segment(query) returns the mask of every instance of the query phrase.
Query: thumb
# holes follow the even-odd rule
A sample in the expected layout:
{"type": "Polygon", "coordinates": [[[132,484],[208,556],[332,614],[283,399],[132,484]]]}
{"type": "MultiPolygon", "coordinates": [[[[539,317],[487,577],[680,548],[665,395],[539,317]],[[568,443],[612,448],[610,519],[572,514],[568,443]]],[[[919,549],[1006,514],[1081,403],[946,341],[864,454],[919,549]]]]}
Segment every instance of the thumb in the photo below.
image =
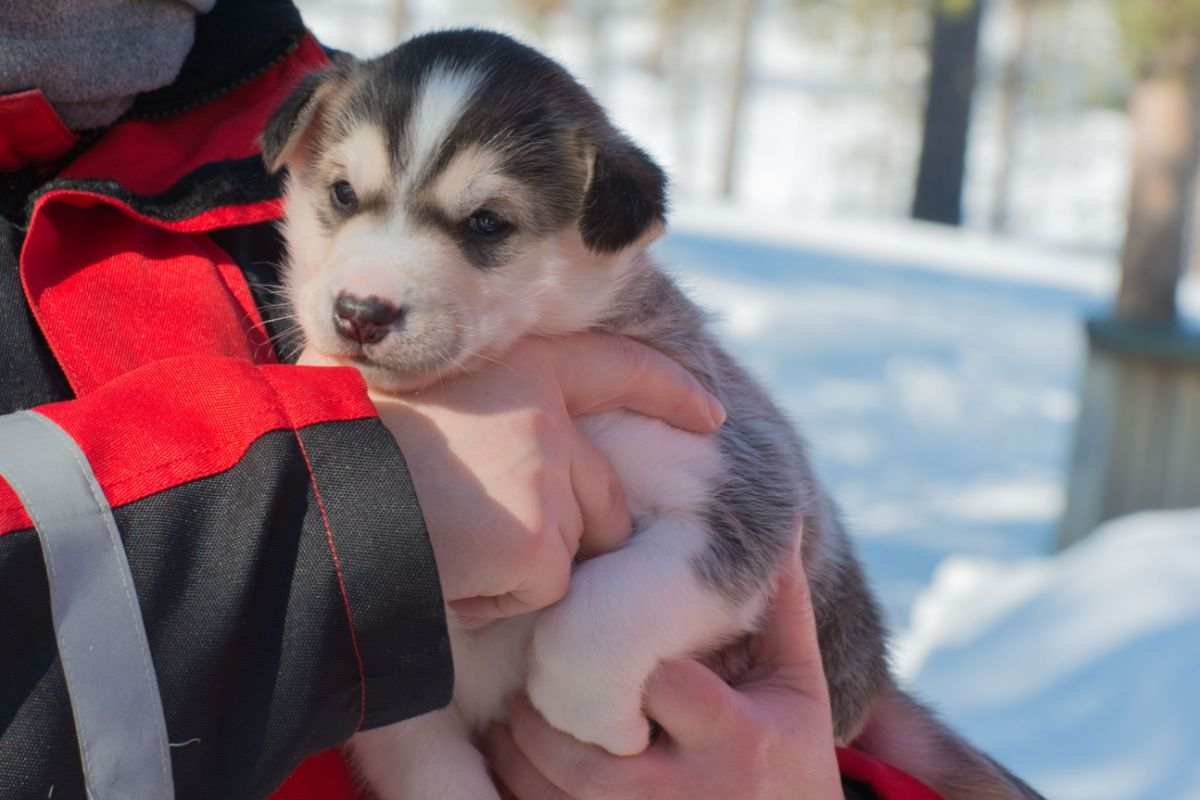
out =
{"type": "Polygon", "coordinates": [[[736,711],[736,693],[720,677],[698,661],[686,659],[664,661],[646,683],[645,702],[647,715],[661,726],[671,739],[687,748],[701,747],[717,736],[725,735],[728,727],[721,724],[723,720],[736,711]]]}
{"type": "Polygon", "coordinates": [[[583,531],[578,553],[579,558],[588,558],[617,549],[627,541],[632,531],[632,521],[621,482],[613,467],[582,433],[575,430],[572,449],[570,475],[575,497],[583,520],[583,531]]]}
{"type": "Polygon", "coordinates": [[[818,643],[815,616],[806,575],[798,554],[789,560],[779,577],[776,593],[769,611],[766,624],[757,641],[758,659],[765,672],[754,684],[776,686],[796,691],[823,702],[828,702],[828,690],[818,643]]]}

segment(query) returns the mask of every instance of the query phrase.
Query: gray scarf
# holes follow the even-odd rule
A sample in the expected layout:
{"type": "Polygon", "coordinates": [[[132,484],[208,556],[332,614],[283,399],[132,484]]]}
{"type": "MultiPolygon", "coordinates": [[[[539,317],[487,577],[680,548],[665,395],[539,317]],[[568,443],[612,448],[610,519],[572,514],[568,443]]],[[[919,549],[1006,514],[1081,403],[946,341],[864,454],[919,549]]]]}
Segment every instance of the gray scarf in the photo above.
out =
{"type": "Polygon", "coordinates": [[[43,92],[69,128],[77,130],[108,126],[131,106],[137,94],[165,86],[175,79],[193,42],[196,13],[209,12],[217,0],[0,0],[0,94],[35,88],[43,92]]]}

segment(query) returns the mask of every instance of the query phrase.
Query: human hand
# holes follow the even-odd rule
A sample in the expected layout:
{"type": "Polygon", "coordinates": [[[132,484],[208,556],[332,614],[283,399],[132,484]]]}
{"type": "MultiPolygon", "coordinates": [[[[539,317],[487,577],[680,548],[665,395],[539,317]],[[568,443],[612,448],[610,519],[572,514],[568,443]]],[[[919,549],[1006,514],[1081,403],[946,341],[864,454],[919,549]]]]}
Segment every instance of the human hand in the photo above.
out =
{"type": "Polygon", "coordinates": [[[621,758],[580,742],[550,727],[523,697],[516,700],[511,710],[509,727],[493,727],[484,745],[498,778],[518,800],[662,800],[735,797],[741,800],[824,800],[843,797],[836,760],[830,705],[818,646],[811,602],[803,570],[796,566],[783,575],[767,626],[756,642],[756,670],[734,689],[698,662],[687,660],[663,663],[646,686],[646,713],[663,728],[663,735],[641,755],[621,758]]]}
{"type": "MultiPolygon", "coordinates": [[[[403,396],[371,393],[381,418],[396,438],[409,465],[435,553],[445,597],[451,609],[469,625],[528,612],[553,604],[565,594],[573,559],[611,550],[627,540],[631,525],[621,485],[608,462],[577,429],[571,417],[623,407],[697,433],[712,433],[724,420],[724,411],[689,372],[658,352],[627,338],[596,334],[553,339],[524,339],[499,362],[403,396]]],[[[308,351],[299,359],[301,364],[330,363],[308,351]]]]}

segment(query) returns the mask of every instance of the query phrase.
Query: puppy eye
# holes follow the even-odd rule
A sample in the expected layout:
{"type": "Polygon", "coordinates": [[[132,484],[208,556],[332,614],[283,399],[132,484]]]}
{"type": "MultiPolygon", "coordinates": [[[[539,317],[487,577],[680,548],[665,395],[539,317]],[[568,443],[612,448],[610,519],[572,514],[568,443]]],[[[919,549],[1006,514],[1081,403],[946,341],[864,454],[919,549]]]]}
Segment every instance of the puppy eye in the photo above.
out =
{"type": "Polygon", "coordinates": [[[508,234],[513,228],[512,224],[504,220],[494,213],[484,208],[473,213],[467,220],[467,226],[471,233],[481,238],[492,239],[498,239],[508,234]]]}
{"type": "Polygon", "coordinates": [[[350,212],[356,209],[358,205],[358,198],[353,188],[349,182],[345,180],[339,180],[332,184],[330,188],[330,195],[331,201],[334,207],[342,211],[350,212]]]}

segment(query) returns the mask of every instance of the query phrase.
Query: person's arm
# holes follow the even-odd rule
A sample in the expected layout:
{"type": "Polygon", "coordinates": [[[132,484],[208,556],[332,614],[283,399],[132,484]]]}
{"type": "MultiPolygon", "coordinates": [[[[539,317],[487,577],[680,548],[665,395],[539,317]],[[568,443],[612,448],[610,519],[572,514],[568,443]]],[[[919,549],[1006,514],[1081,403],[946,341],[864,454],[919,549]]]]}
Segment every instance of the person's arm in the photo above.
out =
{"type": "MultiPolygon", "coordinates": [[[[165,360],[139,369],[80,399],[34,409],[33,432],[47,431],[78,447],[78,460],[36,459],[43,475],[27,475],[34,453],[18,459],[0,485],[0,610],[8,643],[0,653],[0,797],[83,797],[81,757],[59,649],[79,650],[63,638],[88,636],[59,617],[107,591],[89,564],[81,573],[94,585],[73,582],[69,549],[48,577],[34,519],[50,524],[56,510],[26,505],[41,484],[61,490],[60,503],[76,502],[71,482],[88,473],[123,543],[161,700],[177,797],[264,797],[305,755],[343,740],[360,727],[383,724],[439,707],[450,698],[452,673],[436,567],[407,469],[391,434],[379,420],[355,371],[253,365],[225,358],[165,360]]],[[[115,685],[95,680],[103,665],[89,664],[89,650],[104,653],[103,640],[69,664],[73,704],[105,704],[115,685]]],[[[104,741],[84,755],[103,773],[104,741]]],[[[132,736],[116,717],[107,736],[132,736]]],[[[0,439],[11,454],[33,443],[0,439]]],[[[111,630],[112,638],[129,634],[123,624],[111,630]]],[[[142,681],[132,692],[150,692],[142,681]]]]}
{"type": "MultiPolygon", "coordinates": [[[[712,431],[723,413],[686,371],[642,345],[605,336],[583,336],[559,342],[534,341],[518,347],[509,360],[412,398],[378,398],[380,418],[355,370],[255,365],[222,358],[174,359],[143,367],[76,401],[37,408],[37,431],[51,425],[80,452],[30,484],[26,459],[0,485],[0,611],[16,647],[0,651],[0,797],[83,796],[80,756],[48,598],[71,583],[47,578],[34,516],[13,484],[35,489],[85,469],[95,477],[94,497],[109,509],[129,567],[157,678],[177,798],[261,796],[275,787],[302,756],[346,739],[353,731],[391,723],[447,703],[452,679],[438,578],[421,510],[430,518],[447,600],[476,618],[506,615],[552,603],[565,585],[573,551],[615,547],[629,531],[628,513],[611,480],[611,468],[576,434],[570,416],[610,408],[631,408],[695,430],[712,431]],[[397,438],[424,479],[419,506],[397,438]]],[[[101,701],[113,689],[84,664],[71,669],[101,701]]],[[[116,718],[102,728],[109,740],[130,734],[116,718]]],[[[5,440],[0,416],[0,448],[20,448],[21,441],[5,440]]]]}

